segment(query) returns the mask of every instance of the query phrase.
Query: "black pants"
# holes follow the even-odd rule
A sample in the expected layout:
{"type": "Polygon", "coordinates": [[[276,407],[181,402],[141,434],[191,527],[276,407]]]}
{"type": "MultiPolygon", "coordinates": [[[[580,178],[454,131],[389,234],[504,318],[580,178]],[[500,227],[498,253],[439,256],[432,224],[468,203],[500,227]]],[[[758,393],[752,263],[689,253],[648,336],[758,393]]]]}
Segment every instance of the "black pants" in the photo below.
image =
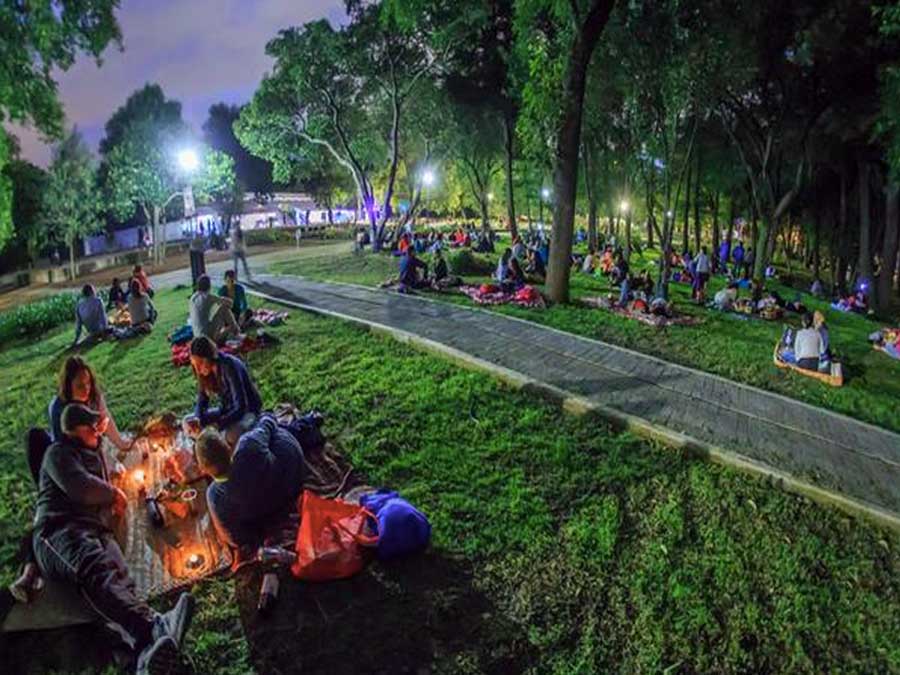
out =
{"type": "Polygon", "coordinates": [[[190,250],[190,260],[192,279],[192,284],[196,287],[197,280],[200,276],[206,273],[205,264],[205,257],[203,251],[196,251],[190,250]]]}
{"type": "Polygon", "coordinates": [[[91,606],[103,620],[119,628],[133,640],[135,649],[140,650],[152,641],[154,614],[148,605],[137,598],[133,581],[130,576],[120,548],[111,534],[87,527],[71,524],[55,528],[42,528],[35,532],[33,546],[39,567],[46,577],[78,585],[91,606]]]}
{"type": "Polygon", "coordinates": [[[805,358],[797,360],[797,366],[802,369],[813,371],[818,371],[819,359],[815,358],[805,358]]]}

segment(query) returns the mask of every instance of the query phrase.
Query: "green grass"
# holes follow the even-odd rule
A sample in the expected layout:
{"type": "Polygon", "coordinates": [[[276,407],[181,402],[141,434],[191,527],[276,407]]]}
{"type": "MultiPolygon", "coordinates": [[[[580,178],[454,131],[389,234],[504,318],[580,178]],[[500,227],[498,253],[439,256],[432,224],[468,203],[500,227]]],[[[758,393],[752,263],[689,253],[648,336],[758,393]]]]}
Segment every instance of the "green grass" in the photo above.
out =
{"type": "MultiPolygon", "coordinates": [[[[613,292],[606,280],[573,272],[571,286],[572,304],[552,306],[541,311],[510,306],[491,306],[484,309],[525,319],[575,334],[597,339],[778,393],[896,431],[900,431],[900,362],[872,349],[866,338],[883,324],[862,316],[832,311],[828,305],[803,292],[803,302],[812,309],[821,309],[827,317],[833,349],[844,365],[846,384],[841,388],[832,388],[811,379],[778,369],[772,364],[772,351],[786,323],[799,324],[797,315],[787,315],[782,321],[742,320],[734,315],[707,310],[690,303],[690,289],[684,284],[671,284],[671,295],[679,312],[701,318],[702,324],[694,326],[675,326],[659,330],[602,310],[580,306],[575,302],[581,297],[603,295],[613,292]]],[[[396,274],[396,259],[383,255],[352,255],[314,257],[277,264],[274,271],[320,279],[375,285],[396,274]]],[[[470,306],[475,305],[468,297],[457,294],[427,293],[428,297],[470,306]]],[[[652,251],[643,258],[637,258],[632,262],[636,270],[655,263],[652,251]]],[[[773,288],[791,300],[798,291],[774,283],[773,288]]],[[[721,277],[710,281],[709,298],[726,283],[721,277]]],[[[468,283],[488,282],[488,277],[465,277],[468,283]]]]}
{"type": "MultiPolygon", "coordinates": [[[[434,528],[431,552],[397,565],[374,564],[355,580],[324,585],[284,584],[279,613],[267,623],[252,620],[255,588],[220,579],[203,583],[187,649],[203,672],[415,672],[421,667],[437,673],[756,672],[887,672],[900,670],[900,542],[896,537],[727,469],[689,459],[626,434],[616,434],[595,418],[571,416],[491,379],[337,321],[294,312],[287,326],[277,330],[283,345],[248,357],[266,405],[287,400],[326,411],[328,433],[373,484],[395,487],[428,515],[434,528]]],[[[0,428],[0,581],[8,582],[16,570],[11,557],[17,537],[31,520],[34,496],[20,441],[28,426],[43,423],[69,326],[37,342],[8,344],[0,353],[4,423],[0,428]]],[[[185,291],[158,294],[161,325],[145,340],[97,346],[85,355],[97,370],[120,426],[131,427],[165,408],[185,412],[195,392],[189,371],[170,366],[164,333],[183,320],[185,291]]],[[[17,656],[38,663],[38,652],[51,651],[44,638],[17,656]]]]}

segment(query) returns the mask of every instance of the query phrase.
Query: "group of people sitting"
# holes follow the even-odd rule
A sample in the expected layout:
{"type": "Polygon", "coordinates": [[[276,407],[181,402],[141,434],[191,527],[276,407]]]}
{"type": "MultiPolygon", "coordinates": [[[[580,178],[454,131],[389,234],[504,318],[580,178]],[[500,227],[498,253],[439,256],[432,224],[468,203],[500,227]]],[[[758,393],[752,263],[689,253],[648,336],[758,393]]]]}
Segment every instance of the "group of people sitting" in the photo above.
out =
{"type": "MultiPolygon", "coordinates": [[[[48,579],[77,586],[101,621],[114,628],[131,652],[139,673],[171,672],[165,669],[180,660],[179,651],[194,604],[190,595],[183,593],[171,611],[160,614],[139,598],[119,544],[113,536],[114,521],[126,512],[127,495],[116,483],[128,454],[139,450],[120,433],[92,368],[79,356],[71,356],[63,364],[57,391],[48,408],[48,431],[33,429],[28,438],[28,461],[39,490],[33,530],[23,545],[24,571],[9,589],[17,599],[28,603],[48,579]],[[119,451],[114,459],[107,458],[102,444],[105,438],[119,451]]],[[[198,386],[195,410],[184,421],[185,434],[194,439],[195,455],[200,471],[212,479],[206,491],[210,515],[221,542],[233,549],[238,559],[247,558],[263,541],[266,529],[295,509],[305,473],[304,451],[294,429],[280,425],[273,416],[264,412],[261,396],[245,364],[236,357],[219,352],[214,342],[202,335],[191,342],[191,366],[198,386]]],[[[317,415],[309,423],[318,427],[322,418],[317,415]]]]}
{"type": "Polygon", "coordinates": [[[719,246],[718,255],[713,263],[716,273],[729,274],[729,263],[731,263],[730,274],[733,279],[748,279],[752,274],[755,257],[752,247],[744,248],[742,241],[738,241],[733,248],[730,240],[723,240],[719,246]]]}
{"type": "Polygon", "coordinates": [[[78,346],[83,332],[87,334],[87,340],[99,340],[112,336],[122,337],[111,324],[108,312],[115,311],[118,316],[124,316],[132,332],[149,332],[156,320],[157,314],[151,300],[155,291],[141,265],[135,265],[125,291],[118,277],[113,279],[105,306],[92,284],[84,284],[75,312],[75,334],[72,346],[78,346]]]}
{"type": "Polygon", "coordinates": [[[191,296],[189,302],[189,323],[195,337],[204,336],[210,338],[215,344],[220,344],[229,338],[237,337],[252,324],[253,314],[249,307],[244,286],[238,282],[234,269],[225,271],[224,282],[217,294],[212,292],[212,283],[209,275],[202,275],[198,278],[195,291],[191,296]]]}

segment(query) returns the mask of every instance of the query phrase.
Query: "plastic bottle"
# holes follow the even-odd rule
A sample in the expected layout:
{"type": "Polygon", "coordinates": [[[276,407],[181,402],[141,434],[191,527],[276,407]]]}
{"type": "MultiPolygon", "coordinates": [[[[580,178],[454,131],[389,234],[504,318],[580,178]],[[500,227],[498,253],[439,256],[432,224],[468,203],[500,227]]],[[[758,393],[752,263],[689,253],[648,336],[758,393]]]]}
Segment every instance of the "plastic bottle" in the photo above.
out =
{"type": "Polygon", "coordinates": [[[262,547],[258,550],[256,558],[259,562],[266,563],[272,563],[288,565],[293,564],[296,559],[296,554],[282,547],[269,547],[262,547]]]}
{"type": "Polygon", "coordinates": [[[264,576],[261,586],[258,603],[258,612],[264,616],[269,614],[274,608],[277,601],[279,589],[279,580],[276,572],[267,572],[264,576]]]}

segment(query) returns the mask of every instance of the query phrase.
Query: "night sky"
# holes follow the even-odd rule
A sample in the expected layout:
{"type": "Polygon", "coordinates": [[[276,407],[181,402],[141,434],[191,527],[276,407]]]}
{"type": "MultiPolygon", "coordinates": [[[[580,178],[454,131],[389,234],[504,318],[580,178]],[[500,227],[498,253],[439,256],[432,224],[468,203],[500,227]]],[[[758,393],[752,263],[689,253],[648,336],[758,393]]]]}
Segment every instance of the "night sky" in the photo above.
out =
{"type": "MultiPolygon", "coordinates": [[[[182,101],[184,119],[199,133],[210,105],[219,101],[238,104],[247,102],[272,61],[264,53],[264,46],[280,29],[324,17],[336,24],[344,20],[343,0],[148,0],[123,0],[118,15],[123,37],[123,52],[112,46],[104,53],[102,69],[89,58],[82,57],[68,72],[55,75],[69,126],[76,124],[94,149],[102,136],[105,122],[133,91],[148,82],[159,83],[168,97],[182,101]]],[[[42,166],[49,163],[50,149],[33,130],[10,126],[10,131],[19,137],[25,158],[42,166]]]]}

